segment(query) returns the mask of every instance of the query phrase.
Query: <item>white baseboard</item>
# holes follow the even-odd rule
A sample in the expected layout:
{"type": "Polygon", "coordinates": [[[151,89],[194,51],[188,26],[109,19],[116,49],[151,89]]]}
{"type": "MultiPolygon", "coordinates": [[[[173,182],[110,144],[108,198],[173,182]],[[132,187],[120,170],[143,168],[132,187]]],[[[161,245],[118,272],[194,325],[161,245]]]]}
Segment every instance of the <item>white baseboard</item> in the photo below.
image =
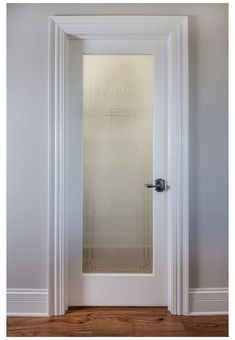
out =
{"type": "MultiPolygon", "coordinates": [[[[48,309],[48,289],[7,289],[7,316],[49,316],[48,309]]],[[[204,315],[228,315],[228,288],[196,288],[189,290],[189,316],[204,315]]]]}
{"type": "Polygon", "coordinates": [[[48,289],[7,289],[7,315],[10,316],[48,316],[48,289]]]}
{"type": "Polygon", "coordinates": [[[196,288],[189,290],[189,316],[200,315],[228,315],[228,288],[196,288]]]}

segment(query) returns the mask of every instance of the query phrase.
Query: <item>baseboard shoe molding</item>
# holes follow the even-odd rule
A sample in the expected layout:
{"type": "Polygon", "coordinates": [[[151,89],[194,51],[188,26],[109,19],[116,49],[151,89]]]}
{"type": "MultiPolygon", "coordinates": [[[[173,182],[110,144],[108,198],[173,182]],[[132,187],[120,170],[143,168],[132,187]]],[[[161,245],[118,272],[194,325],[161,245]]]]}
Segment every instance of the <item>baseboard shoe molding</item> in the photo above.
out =
{"type": "Polygon", "coordinates": [[[207,315],[228,315],[228,288],[223,287],[221,288],[194,288],[189,290],[189,315],[191,316],[202,315],[200,316],[207,315]]]}
{"type": "Polygon", "coordinates": [[[48,289],[7,289],[7,315],[10,316],[49,316],[48,311],[48,289]]]}

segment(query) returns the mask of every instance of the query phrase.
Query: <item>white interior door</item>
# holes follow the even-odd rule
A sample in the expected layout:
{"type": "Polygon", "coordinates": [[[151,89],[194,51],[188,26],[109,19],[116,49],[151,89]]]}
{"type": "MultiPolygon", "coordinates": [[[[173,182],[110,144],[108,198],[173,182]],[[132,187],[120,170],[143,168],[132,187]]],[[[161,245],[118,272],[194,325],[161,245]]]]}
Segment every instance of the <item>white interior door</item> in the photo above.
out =
{"type": "Polygon", "coordinates": [[[167,191],[159,192],[152,188],[146,188],[145,183],[154,183],[158,177],[166,180],[167,168],[167,110],[166,102],[167,74],[167,50],[165,41],[143,40],[76,40],[70,40],[69,55],[69,89],[70,94],[68,127],[69,149],[67,155],[69,176],[68,191],[69,210],[68,291],[69,306],[88,305],[167,306],[167,226],[166,215],[167,191]]]}

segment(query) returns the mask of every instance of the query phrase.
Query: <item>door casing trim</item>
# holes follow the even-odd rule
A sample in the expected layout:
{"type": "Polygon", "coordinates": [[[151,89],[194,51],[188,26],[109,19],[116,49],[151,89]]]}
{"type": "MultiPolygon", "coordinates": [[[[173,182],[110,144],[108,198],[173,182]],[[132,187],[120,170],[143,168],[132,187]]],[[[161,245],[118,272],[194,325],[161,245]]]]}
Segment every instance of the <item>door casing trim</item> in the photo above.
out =
{"type": "Polygon", "coordinates": [[[66,177],[65,132],[67,128],[66,120],[68,115],[68,78],[68,61],[69,39],[137,39],[166,40],[168,52],[167,66],[168,70],[167,88],[168,124],[168,168],[167,181],[170,187],[168,191],[168,288],[168,308],[172,314],[183,315],[189,314],[189,205],[188,201],[189,190],[188,121],[188,16],[51,16],[49,20],[49,64],[48,139],[49,143],[48,152],[48,279],[48,306],[50,315],[63,315],[68,308],[68,242],[66,212],[68,202],[66,192],[66,177]]]}

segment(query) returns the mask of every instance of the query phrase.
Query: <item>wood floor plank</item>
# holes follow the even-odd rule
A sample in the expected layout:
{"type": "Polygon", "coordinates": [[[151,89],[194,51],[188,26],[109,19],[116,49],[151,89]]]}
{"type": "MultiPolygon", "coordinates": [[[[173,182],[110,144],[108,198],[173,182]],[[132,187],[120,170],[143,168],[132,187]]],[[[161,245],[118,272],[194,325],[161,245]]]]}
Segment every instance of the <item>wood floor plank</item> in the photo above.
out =
{"type": "Polygon", "coordinates": [[[191,317],[184,317],[183,316],[182,321],[186,330],[195,335],[203,333],[205,337],[206,336],[228,336],[228,316],[206,316],[208,317],[200,316],[193,316],[191,317]]]}
{"type": "Polygon", "coordinates": [[[64,316],[52,317],[7,317],[7,336],[20,336],[25,337],[30,336],[34,337],[41,336],[53,336],[57,337],[68,336],[80,337],[95,336],[191,336],[228,336],[228,316],[222,316],[184,317],[171,315],[167,309],[162,307],[82,307],[70,308],[64,316]]]}

